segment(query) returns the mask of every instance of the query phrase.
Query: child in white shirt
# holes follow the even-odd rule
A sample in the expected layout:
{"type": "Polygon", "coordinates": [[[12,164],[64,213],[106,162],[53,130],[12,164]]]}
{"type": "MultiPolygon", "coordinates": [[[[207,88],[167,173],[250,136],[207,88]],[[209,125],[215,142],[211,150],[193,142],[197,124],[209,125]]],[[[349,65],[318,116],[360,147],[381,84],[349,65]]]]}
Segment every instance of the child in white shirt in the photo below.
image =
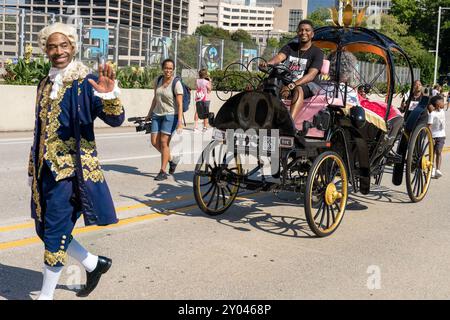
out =
{"type": "Polygon", "coordinates": [[[429,113],[428,120],[428,127],[430,128],[434,142],[434,147],[436,158],[436,166],[437,167],[433,168],[432,175],[433,178],[438,178],[442,176],[442,172],[440,170],[442,158],[442,153],[445,142],[445,113],[443,109],[445,102],[443,97],[439,95],[430,98],[430,108],[434,109],[429,113]]]}

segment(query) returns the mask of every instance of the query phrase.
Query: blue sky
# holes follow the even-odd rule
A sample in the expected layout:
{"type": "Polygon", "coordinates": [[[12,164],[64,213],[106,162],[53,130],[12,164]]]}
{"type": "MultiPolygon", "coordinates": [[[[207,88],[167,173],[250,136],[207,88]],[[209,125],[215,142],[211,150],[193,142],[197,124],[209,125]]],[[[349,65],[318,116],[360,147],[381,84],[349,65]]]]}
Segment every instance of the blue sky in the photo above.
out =
{"type": "Polygon", "coordinates": [[[335,0],[309,0],[308,3],[308,15],[314,11],[316,9],[320,7],[323,7],[330,8],[335,6],[335,0]]]}

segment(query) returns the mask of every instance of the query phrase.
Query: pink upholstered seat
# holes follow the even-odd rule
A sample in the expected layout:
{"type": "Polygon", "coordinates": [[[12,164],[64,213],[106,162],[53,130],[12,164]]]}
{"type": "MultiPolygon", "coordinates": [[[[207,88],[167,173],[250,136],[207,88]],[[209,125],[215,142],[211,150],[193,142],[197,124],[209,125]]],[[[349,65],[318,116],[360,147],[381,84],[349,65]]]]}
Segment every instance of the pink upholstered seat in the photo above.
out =
{"type": "MultiPolygon", "coordinates": [[[[304,100],[303,108],[299,112],[294,120],[295,126],[297,130],[302,130],[304,121],[312,122],[313,118],[319,111],[323,109],[331,103],[335,105],[343,105],[342,99],[338,98],[331,98],[324,95],[317,95],[310,98],[304,100]]],[[[307,137],[323,137],[325,132],[314,128],[308,130],[307,137]]],[[[321,75],[327,75],[329,71],[330,64],[330,60],[324,60],[321,70],[321,75]]],[[[283,102],[288,109],[290,108],[291,100],[283,100],[283,102]]]]}
{"type": "MultiPolygon", "coordinates": [[[[331,103],[334,105],[342,105],[342,99],[337,98],[331,99],[325,95],[317,95],[308,99],[305,99],[303,108],[299,112],[294,120],[294,123],[297,130],[303,130],[303,122],[306,121],[312,122],[314,117],[317,113],[325,108],[331,103]]],[[[325,132],[314,128],[308,130],[307,137],[323,137],[325,132]]],[[[289,109],[290,105],[290,101],[283,101],[287,108],[289,109]]]]}

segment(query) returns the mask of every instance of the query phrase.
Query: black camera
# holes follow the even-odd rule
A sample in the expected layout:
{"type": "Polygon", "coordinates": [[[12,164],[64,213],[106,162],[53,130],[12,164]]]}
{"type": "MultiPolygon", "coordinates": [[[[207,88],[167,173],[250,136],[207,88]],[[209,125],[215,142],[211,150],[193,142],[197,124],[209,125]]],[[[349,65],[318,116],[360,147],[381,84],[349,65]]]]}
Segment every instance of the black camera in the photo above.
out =
{"type": "Polygon", "coordinates": [[[132,117],[127,119],[130,122],[134,122],[136,128],[136,132],[145,131],[145,134],[151,133],[151,120],[147,121],[146,120],[145,121],[146,117],[132,117]]]}

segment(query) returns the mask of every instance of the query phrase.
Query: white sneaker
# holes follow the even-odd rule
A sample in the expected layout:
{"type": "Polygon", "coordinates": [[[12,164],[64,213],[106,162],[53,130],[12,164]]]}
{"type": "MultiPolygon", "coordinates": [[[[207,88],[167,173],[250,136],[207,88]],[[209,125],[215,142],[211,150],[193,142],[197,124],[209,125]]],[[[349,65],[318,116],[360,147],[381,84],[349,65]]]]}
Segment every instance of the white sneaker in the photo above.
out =
{"type": "Polygon", "coordinates": [[[436,176],[436,169],[434,168],[432,169],[431,178],[435,178],[436,176]]]}
{"type": "Polygon", "coordinates": [[[435,177],[438,178],[442,177],[442,175],[443,175],[441,171],[437,169],[435,173],[435,177]]]}

